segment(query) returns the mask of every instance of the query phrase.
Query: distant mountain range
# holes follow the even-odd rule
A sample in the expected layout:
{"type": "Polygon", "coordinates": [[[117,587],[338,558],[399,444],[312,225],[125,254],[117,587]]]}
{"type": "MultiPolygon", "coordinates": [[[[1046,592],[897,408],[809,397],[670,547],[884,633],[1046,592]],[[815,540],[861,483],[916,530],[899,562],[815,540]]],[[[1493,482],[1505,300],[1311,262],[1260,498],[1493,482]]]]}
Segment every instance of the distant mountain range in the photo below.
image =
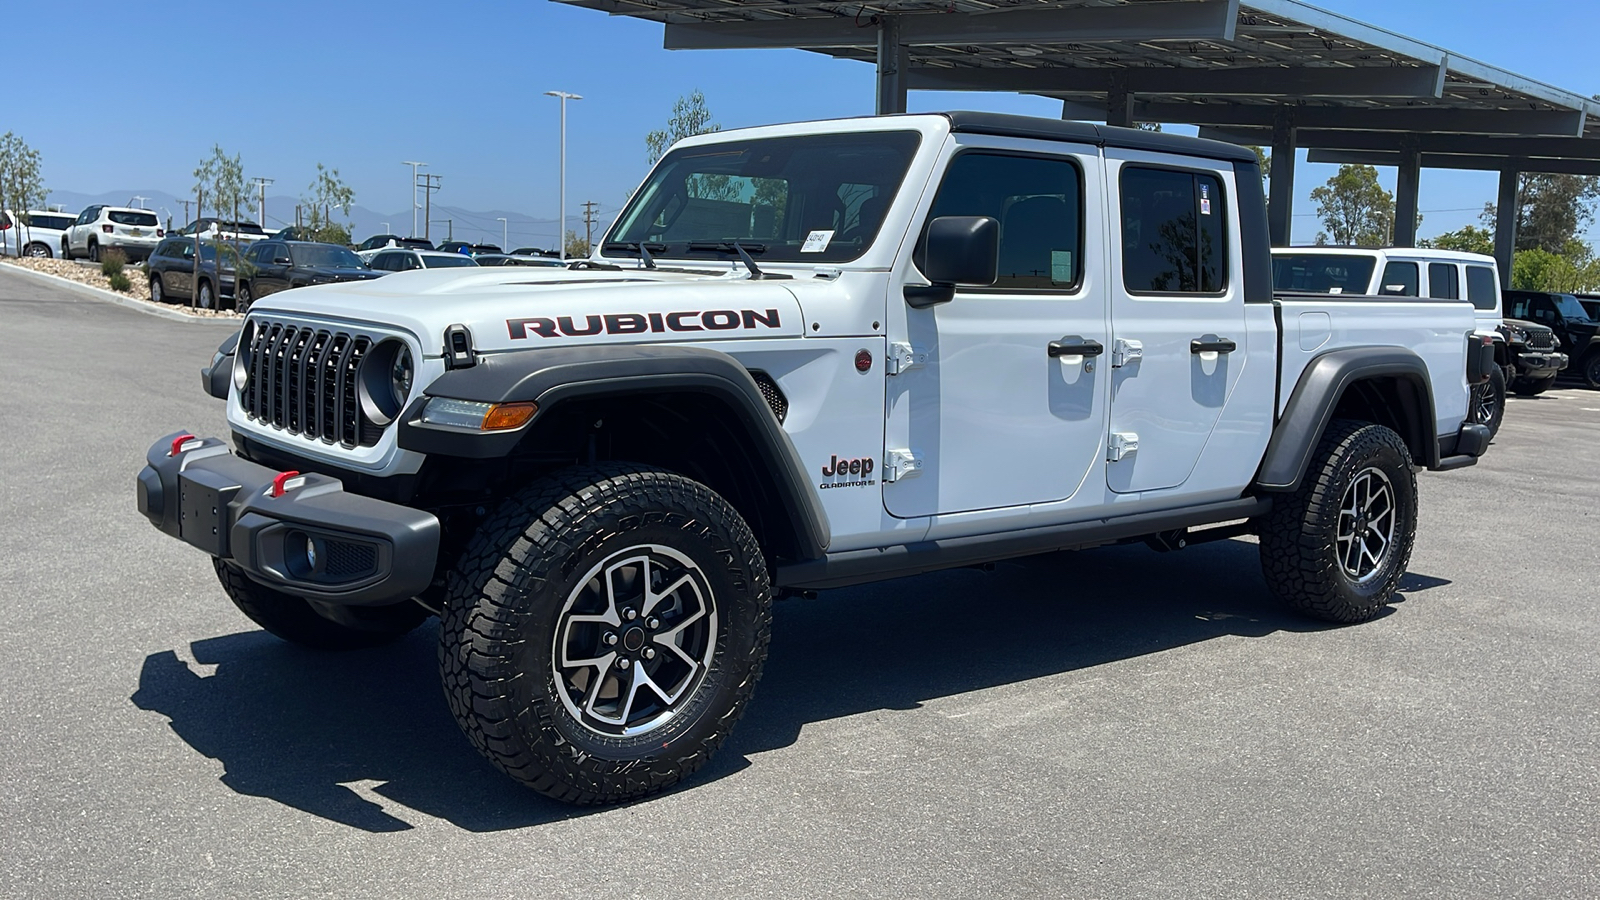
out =
{"type": "MultiPolygon", "coordinates": [[[[476,211],[436,204],[431,209],[432,225],[429,234],[436,244],[453,234],[456,239],[502,245],[502,217],[507,220],[504,227],[508,249],[523,247],[554,248],[557,228],[554,218],[540,218],[505,210],[476,211]]],[[[100,204],[141,207],[156,211],[165,223],[169,220],[179,229],[194,217],[192,198],[183,198],[162,190],[146,189],[89,194],[60,190],[50,192],[47,203],[53,210],[58,205],[74,213],[89,205],[100,204]],[[189,199],[189,219],[185,218],[184,199],[189,199]]],[[[334,214],[335,221],[350,221],[357,242],[372,234],[389,233],[404,235],[410,232],[412,219],[409,211],[386,213],[374,211],[356,204],[347,218],[334,214]]],[[[268,195],[265,205],[267,230],[273,231],[294,223],[297,197],[268,195]]],[[[593,231],[596,241],[618,211],[604,210],[593,231]]],[[[567,215],[567,228],[581,234],[584,228],[580,209],[567,215]]],[[[417,217],[417,231],[423,233],[422,213],[419,209],[417,217]]],[[[241,213],[241,218],[256,219],[257,215],[241,213]]]]}

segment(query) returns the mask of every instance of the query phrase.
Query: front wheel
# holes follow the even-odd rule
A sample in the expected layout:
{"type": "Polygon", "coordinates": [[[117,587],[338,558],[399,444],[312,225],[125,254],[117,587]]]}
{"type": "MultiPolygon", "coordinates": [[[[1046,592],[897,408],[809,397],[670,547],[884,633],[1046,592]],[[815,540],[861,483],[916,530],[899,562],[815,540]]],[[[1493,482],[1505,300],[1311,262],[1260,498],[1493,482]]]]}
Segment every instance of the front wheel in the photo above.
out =
{"type": "Polygon", "coordinates": [[[489,760],[512,778],[552,798],[585,805],[640,798],[666,788],[701,768],[726,737],[748,702],[764,664],[770,633],[772,595],[764,558],[748,525],[728,503],[704,485],[671,473],[633,466],[615,465],[569,469],[528,486],[503,504],[478,532],[450,576],[440,635],[440,664],[448,704],[464,732],[489,760]]]}
{"type": "Polygon", "coordinates": [[[1581,371],[1588,386],[1593,389],[1600,389],[1600,350],[1591,350],[1583,359],[1581,365],[1581,371]]]}
{"type": "Polygon", "coordinates": [[[1472,389],[1472,414],[1474,423],[1485,425],[1488,429],[1492,438],[1496,435],[1504,417],[1507,388],[1504,373],[1497,365],[1491,369],[1488,380],[1472,389]]]}
{"type": "Polygon", "coordinates": [[[97,263],[101,261],[101,254],[99,244],[94,241],[90,241],[88,245],[88,258],[93,262],[97,263]]]}
{"type": "Polygon", "coordinates": [[[162,281],[159,275],[155,275],[150,278],[149,285],[151,301],[155,303],[165,303],[166,299],[162,281]]]}
{"type": "Polygon", "coordinates": [[[65,238],[63,238],[61,243],[62,257],[64,260],[71,261],[73,258],[69,241],[65,238]]]}
{"type": "Polygon", "coordinates": [[[319,650],[350,650],[389,644],[413,630],[428,617],[428,612],[415,602],[379,607],[346,607],[317,603],[265,587],[251,580],[229,563],[213,558],[218,578],[228,596],[245,615],[268,632],[286,641],[319,650]]]}
{"type": "Polygon", "coordinates": [[[1337,419],[1323,436],[1299,487],[1293,493],[1278,495],[1260,530],[1260,560],[1267,585],[1279,598],[1306,615],[1334,622],[1353,623],[1374,618],[1390,603],[1412,553],[1416,524],[1416,485],[1411,454],[1400,436],[1385,426],[1337,419]]]}

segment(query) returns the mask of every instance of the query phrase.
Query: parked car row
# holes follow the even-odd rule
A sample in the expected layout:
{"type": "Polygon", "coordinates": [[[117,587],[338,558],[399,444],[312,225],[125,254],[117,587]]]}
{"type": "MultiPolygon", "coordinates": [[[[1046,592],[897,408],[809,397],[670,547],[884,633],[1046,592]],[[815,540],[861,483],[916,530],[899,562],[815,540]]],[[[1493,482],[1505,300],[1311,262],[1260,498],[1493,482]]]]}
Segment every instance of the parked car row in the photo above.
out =
{"type": "Polygon", "coordinates": [[[0,211],[0,240],[7,255],[46,258],[53,257],[67,228],[73,224],[75,217],[69,213],[35,210],[29,210],[20,214],[9,211],[0,211]]]}

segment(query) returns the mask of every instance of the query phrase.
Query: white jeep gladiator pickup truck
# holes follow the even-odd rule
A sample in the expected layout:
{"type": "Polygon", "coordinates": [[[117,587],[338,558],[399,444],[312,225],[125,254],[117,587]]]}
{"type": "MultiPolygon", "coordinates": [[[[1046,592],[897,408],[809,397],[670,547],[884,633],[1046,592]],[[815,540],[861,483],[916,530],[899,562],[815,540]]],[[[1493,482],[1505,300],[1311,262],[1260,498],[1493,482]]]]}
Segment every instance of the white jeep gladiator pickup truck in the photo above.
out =
{"type": "Polygon", "coordinates": [[[774,596],[1134,539],[1169,546],[1256,533],[1267,587],[1304,613],[1343,623],[1369,619],[1389,603],[1410,556],[1417,520],[1416,470],[1470,466],[1488,445],[1487,430],[1469,419],[1469,395],[1493,364],[1467,301],[1274,293],[1260,170],[1252,151],[1193,138],[996,114],[950,113],[780,125],[703,135],[680,142],[658,163],[593,255],[566,268],[422,270],[263,297],[201,376],[207,391],[226,402],[232,440],[173,433],[153,445],[138,479],[138,507],[158,528],[211,554],[223,589],[246,615],[277,636],[313,647],[344,648],[390,641],[437,613],[444,690],[461,727],[480,751],[513,779],[566,802],[610,803],[658,792],[702,766],[741,716],[765,662],[774,596]]]}

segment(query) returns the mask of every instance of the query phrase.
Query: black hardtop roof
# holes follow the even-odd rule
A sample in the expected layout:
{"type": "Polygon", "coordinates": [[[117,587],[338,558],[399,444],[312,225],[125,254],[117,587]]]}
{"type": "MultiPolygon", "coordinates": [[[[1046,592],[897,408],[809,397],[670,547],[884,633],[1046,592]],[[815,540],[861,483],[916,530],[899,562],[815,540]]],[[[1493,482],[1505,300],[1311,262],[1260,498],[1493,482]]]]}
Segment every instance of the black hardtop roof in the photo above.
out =
{"type": "Polygon", "coordinates": [[[1251,163],[1260,162],[1250,148],[1213,140],[1084,122],[975,111],[952,111],[941,114],[950,120],[953,132],[1090,143],[1098,146],[1153,151],[1251,163]]]}

